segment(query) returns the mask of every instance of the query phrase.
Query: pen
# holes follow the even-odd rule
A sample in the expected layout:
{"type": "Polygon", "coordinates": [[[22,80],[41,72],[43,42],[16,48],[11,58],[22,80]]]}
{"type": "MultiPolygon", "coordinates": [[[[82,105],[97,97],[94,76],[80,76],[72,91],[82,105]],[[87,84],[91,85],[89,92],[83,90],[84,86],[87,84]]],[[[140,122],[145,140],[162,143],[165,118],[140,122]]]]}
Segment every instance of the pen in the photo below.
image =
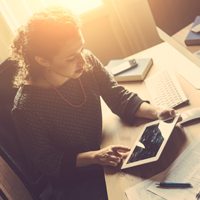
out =
{"type": "Polygon", "coordinates": [[[158,186],[156,187],[167,188],[190,188],[193,186],[189,183],[182,183],[168,182],[162,182],[155,184],[158,186]]]}

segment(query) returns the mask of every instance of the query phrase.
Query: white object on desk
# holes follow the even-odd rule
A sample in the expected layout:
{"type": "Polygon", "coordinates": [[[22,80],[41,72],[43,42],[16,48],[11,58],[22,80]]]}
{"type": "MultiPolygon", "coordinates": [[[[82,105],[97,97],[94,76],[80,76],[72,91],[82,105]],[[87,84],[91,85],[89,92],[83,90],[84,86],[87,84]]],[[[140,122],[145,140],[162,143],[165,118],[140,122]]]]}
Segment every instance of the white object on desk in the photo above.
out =
{"type": "MultiPolygon", "coordinates": [[[[153,181],[150,179],[148,179],[132,187],[127,189],[125,192],[128,199],[129,200],[162,200],[164,199],[159,196],[147,190],[147,188],[151,185],[153,181]]],[[[155,177],[154,178],[155,180],[155,177]]]]}
{"type": "Polygon", "coordinates": [[[196,120],[196,119],[200,119],[200,109],[198,106],[197,108],[193,108],[185,111],[181,113],[182,122],[181,120],[179,123],[182,127],[185,123],[196,120]]]}
{"type": "Polygon", "coordinates": [[[191,28],[191,31],[195,33],[200,33],[200,24],[197,25],[191,28]]]}
{"type": "Polygon", "coordinates": [[[152,103],[157,106],[163,106],[167,107],[174,108],[186,102],[188,102],[188,99],[184,93],[178,81],[175,76],[175,74],[166,70],[162,70],[160,71],[151,77],[145,80],[145,83],[148,90],[150,94],[151,100],[152,98],[152,103]]]}
{"type": "Polygon", "coordinates": [[[109,62],[109,68],[108,68],[114,76],[115,76],[133,68],[137,67],[137,63],[135,59],[130,59],[132,60],[117,60],[109,62]]]}

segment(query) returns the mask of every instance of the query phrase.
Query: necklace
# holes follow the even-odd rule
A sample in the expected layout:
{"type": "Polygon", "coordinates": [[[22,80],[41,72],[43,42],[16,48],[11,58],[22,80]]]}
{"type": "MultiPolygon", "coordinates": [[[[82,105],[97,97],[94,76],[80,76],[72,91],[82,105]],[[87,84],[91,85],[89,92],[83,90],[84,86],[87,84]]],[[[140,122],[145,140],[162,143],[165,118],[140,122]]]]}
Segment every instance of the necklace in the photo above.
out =
{"type": "Polygon", "coordinates": [[[59,97],[65,102],[71,106],[77,108],[82,107],[86,102],[86,95],[85,90],[80,79],[78,79],[80,86],[83,96],[83,101],[79,104],[75,104],[71,103],[68,99],[67,101],[67,98],[63,96],[59,90],[51,84],[49,83],[59,97]]]}

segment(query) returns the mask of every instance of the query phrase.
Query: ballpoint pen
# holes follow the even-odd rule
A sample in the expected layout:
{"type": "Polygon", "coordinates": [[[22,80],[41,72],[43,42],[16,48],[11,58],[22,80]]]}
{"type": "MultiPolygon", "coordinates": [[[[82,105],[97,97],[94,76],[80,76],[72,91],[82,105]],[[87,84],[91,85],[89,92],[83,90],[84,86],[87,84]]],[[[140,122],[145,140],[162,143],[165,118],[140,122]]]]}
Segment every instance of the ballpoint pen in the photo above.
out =
{"type": "Polygon", "coordinates": [[[170,182],[159,182],[161,183],[156,183],[157,187],[166,188],[190,188],[193,186],[189,183],[184,183],[170,182]]]}

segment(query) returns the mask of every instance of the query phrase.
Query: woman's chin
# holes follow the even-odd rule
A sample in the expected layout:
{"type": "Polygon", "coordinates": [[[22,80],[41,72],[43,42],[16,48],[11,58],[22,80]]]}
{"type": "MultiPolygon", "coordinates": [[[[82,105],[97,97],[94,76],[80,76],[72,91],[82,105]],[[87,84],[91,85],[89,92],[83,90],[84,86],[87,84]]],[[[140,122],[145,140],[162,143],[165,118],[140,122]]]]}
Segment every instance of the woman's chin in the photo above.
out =
{"type": "Polygon", "coordinates": [[[73,76],[73,79],[77,79],[78,78],[83,74],[83,70],[78,70],[80,71],[76,71],[73,76]]]}

